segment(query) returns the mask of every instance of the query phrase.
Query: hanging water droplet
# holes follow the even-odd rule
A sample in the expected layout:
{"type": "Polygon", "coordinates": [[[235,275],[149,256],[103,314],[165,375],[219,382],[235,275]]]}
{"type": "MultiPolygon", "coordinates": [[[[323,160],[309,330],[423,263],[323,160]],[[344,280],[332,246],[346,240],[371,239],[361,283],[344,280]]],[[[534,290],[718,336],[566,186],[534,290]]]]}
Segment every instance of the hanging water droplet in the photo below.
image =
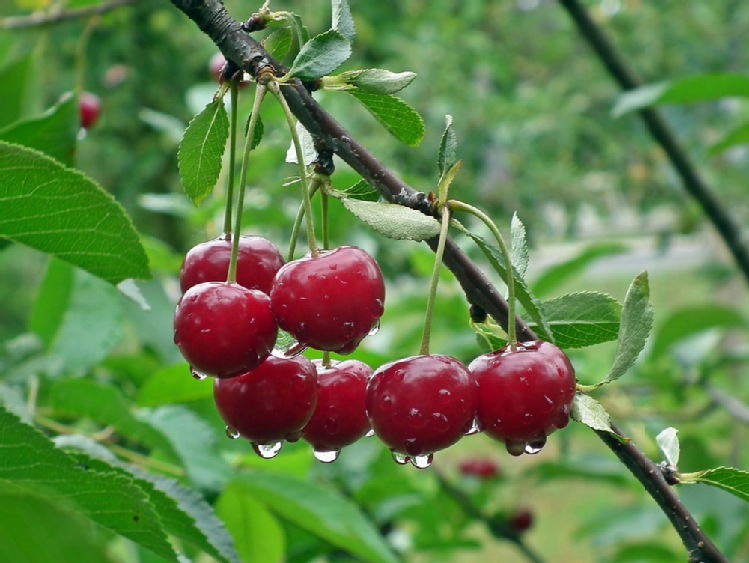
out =
{"type": "Polygon", "coordinates": [[[474,418],[469,429],[463,434],[467,436],[479,433],[480,431],[479,423],[477,418],[474,418]]]}
{"type": "Polygon", "coordinates": [[[368,333],[369,336],[373,336],[377,334],[379,332],[380,328],[380,321],[378,318],[377,320],[368,333]]]}
{"type": "Polygon", "coordinates": [[[295,340],[283,342],[277,342],[276,347],[272,350],[272,354],[277,357],[286,359],[298,356],[308,347],[304,344],[302,344],[295,340]]]}
{"type": "Polygon", "coordinates": [[[428,453],[430,454],[414,456],[410,458],[410,461],[413,466],[419,469],[424,469],[428,468],[431,464],[433,460],[433,453],[428,453]]]}
{"type": "Polygon", "coordinates": [[[234,428],[230,426],[227,425],[225,428],[225,432],[227,437],[232,440],[237,439],[240,437],[240,432],[234,428]]]}
{"type": "Polygon", "coordinates": [[[530,442],[525,445],[524,449],[525,453],[530,455],[534,455],[540,452],[546,443],[546,438],[530,442]]]}
{"type": "Polygon", "coordinates": [[[257,455],[264,459],[270,459],[274,458],[278,454],[282,447],[282,442],[279,441],[274,443],[266,444],[262,444],[252,443],[252,447],[257,455]]]}
{"type": "Polygon", "coordinates": [[[374,429],[370,429],[366,432],[365,437],[372,437],[376,434],[375,433],[374,429]]]}
{"type": "Polygon", "coordinates": [[[204,373],[199,371],[196,369],[191,367],[190,370],[192,377],[196,380],[202,380],[207,379],[208,375],[204,373]]]}
{"type": "Polygon", "coordinates": [[[400,465],[404,465],[409,462],[409,457],[406,455],[401,453],[394,450],[391,450],[392,457],[395,462],[400,465]]]}
{"type": "Polygon", "coordinates": [[[326,463],[331,463],[335,461],[338,457],[340,453],[340,450],[323,451],[321,450],[314,450],[313,454],[316,459],[321,462],[326,463]]]}
{"type": "Polygon", "coordinates": [[[511,455],[515,457],[522,455],[525,451],[526,444],[522,441],[506,440],[505,445],[507,452],[511,455]]]}

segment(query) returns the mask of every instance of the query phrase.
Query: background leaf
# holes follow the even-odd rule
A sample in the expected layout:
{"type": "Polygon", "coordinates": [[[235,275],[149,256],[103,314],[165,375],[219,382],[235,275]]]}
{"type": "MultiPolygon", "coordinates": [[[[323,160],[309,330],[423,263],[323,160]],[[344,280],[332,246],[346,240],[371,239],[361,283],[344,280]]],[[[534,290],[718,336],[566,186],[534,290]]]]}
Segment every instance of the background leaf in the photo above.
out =
{"type": "Polygon", "coordinates": [[[424,135],[424,121],[412,107],[402,100],[392,95],[377,95],[354,90],[348,92],[362,103],[369,111],[395,138],[409,146],[415,146],[419,145],[424,135]]]}
{"type": "Polygon", "coordinates": [[[350,42],[353,42],[355,37],[355,27],[354,23],[347,0],[332,0],[332,29],[338,32],[350,42]]]}
{"type": "Polygon", "coordinates": [[[656,437],[656,441],[668,464],[673,467],[677,467],[679,462],[680,452],[678,435],[678,430],[672,427],[669,427],[660,432],[656,437]]]}
{"type": "Polygon", "coordinates": [[[195,206],[203,200],[212,192],[218,179],[222,165],[222,157],[224,153],[229,132],[229,122],[227,113],[222,99],[215,99],[190,121],[179,146],[178,155],[178,165],[181,180],[186,193],[195,206]]]}
{"type": "Polygon", "coordinates": [[[2,102],[0,106],[0,127],[4,127],[16,121],[22,117],[29,97],[35,66],[34,55],[26,55],[5,64],[0,70],[0,98],[2,102]]]}
{"type": "Polygon", "coordinates": [[[379,233],[389,238],[400,240],[409,240],[420,241],[429,239],[439,234],[440,227],[439,223],[434,217],[430,217],[418,211],[400,205],[380,202],[361,201],[357,199],[345,198],[340,200],[348,210],[379,233]]]}
{"type": "Polygon", "coordinates": [[[708,152],[712,156],[716,155],[732,147],[749,143],[749,123],[743,124],[727,133],[723,138],[711,145],[708,152]]]}
{"type": "Polygon", "coordinates": [[[331,73],[351,56],[351,43],[345,36],[335,30],[331,29],[314,37],[302,46],[287,75],[304,80],[314,80],[331,73]]]}
{"type": "Polygon", "coordinates": [[[0,141],[0,235],[57,257],[111,283],[115,284],[129,278],[146,278],[150,276],[146,256],[133,225],[123,209],[111,196],[87,177],[34,150],[0,141]]]}
{"type": "Polygon", "coordinates": [[[571,413],[571,418],[595,430],[608,432],[616,434],[611,427],[611,423],[609,414],[600,403],[588,395],[580,393],[577,393],[574,398],[571,413]]]}
{"type": "Polygon", "coordinates": [[[275,31],[266,37],[263,43],[265,48],[272,57],[280,61],[286,58],[286,57],[290,51],[293,41],[292,31],[288,27],[284,27],[275,31]]]}
{"type": "Polygon", "coordinates": [[[365,180],[363,179],[346,188],[340,190],[336,190],[338,194],[340,194],[351,199],[375,202],[380,199],[380,195],[378,191],[365,180]]]}
{"type": "Polygon", "coordinates": [[[440,142],[438,153],[438,168],[441,176],[445,174],[447,170],[453,167],[457,161],[457,137],[453,128],[453,117],[449,114],[445,116],[445,127],[440,142]]]}
{"type": "Polygon", "coordinates": [[[213,388],[210,382],[197,380],[191,377],[189,365],[183,362],[178,364],[165,367],[152,374],[139,389],[137,400],[138,405],[145,407],[150,407],[209,399],[213,397],[213,388]]]}
{"type": "Polygon", "coordinates": [[[681,482],[684,484],[703,483],[726,491],[749,503],[749,472],[728,467],[720,467],[696,473],[681,475],[681,482]]]}
{"type": "Polygon", "coordinates": [[[620,323],[621,305],[612,297],[606,294],[595,292],[578,292],[541,302],[544,314],[554,335],[556,343],[561,349],[574,348],[580,348],[614,340],[617,338],[620,323]]]}

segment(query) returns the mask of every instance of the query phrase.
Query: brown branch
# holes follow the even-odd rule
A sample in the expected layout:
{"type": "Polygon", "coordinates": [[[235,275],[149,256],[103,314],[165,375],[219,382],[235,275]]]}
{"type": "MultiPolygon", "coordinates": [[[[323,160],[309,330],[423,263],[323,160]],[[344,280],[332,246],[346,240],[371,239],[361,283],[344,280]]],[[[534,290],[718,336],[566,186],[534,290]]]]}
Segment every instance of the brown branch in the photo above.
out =
{"type": "MultiPolygon", "coordinates": [[[[687,153],[682,147],[659,111],[653,108],[643,108],[638,113],[654,140],[661,146],[675,170],[681,178],[684,189],[698,203],[725,243],[746,280],[749,284],[749,248],[745,241],[740,227],[698,171],[687,153]]],[[[616,48],[577,0],[559,0],[561,4],[616,83],[625,91],[637,88],[642,85],[640,81],[616,48]]]]}
{"type": "MultiPolygon", "coordinates": [[[[349,135],[312,97],[304,86],[297,80],[292,80],[282,90],[294,114],[314,138],[316,147],[334,152],[380,192],[387,200],[427,212],[423,195],[406,184],[349,135]]],[[[609,432],[596,432],[603,441],[631,471],[663,510],[682,539],[689,553],[690,561],[703,561],[707,563],[728,563],[695,523],[689,512],[665,481],[659,469],[631,441],[624,444],[609,432]]],[[[278,62],[273,60],[255,40],[241,30],[240,24],[229,16],[220,0],[171,0],[173,5],[190,17],[216,44],[227,58],[253,75],[270,65],[279,76],[287,72],[278,62]]],[[[480,307],[495,318],[503,326],[507,327],[507,304],[483,273],[461,250],[452,240],[448,240],[443,261],[462,286],[470,303],[480,307]]],[[[519,339],[534,340],[537,336],[517,318],[519,339]]],[[[436,240],[428,241],[432,248],[436,248],[436,240]]]]}
{"type": "Polygon", "coordinates": [[[112,0],[101,4],[63,11],[54,11],[40,12],[27,16],[22,16],[8,17],[0,19],[0,29],[10,30],[27,28],[32,27],[43,27],[103,14],[116,9],[134,4],[141,0],[112,0]]]}

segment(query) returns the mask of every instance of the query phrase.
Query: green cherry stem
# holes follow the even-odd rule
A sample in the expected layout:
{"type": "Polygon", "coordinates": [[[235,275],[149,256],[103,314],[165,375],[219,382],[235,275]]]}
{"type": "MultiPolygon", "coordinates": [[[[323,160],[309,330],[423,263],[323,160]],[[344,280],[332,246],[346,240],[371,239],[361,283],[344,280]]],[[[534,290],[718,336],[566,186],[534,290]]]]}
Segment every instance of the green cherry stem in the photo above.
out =
{"type": "Polygon", "coordinates": [[[329,231],[329,198],[325,190],[321,190],[321,221],[323,245],[323,249],[327,250],[330,248],[329,231]]]}
{"type": "Polygon", "coordinates": [[[227,181],[226,207],[224,221],[224,236],[231,237],[232,229],[232,213],[234,194],[234,167],[236,156],[236,136],[237,132],[238,100],[238,83],[232,80],[231,87],[230,139],[229,152],[229,165],[227,181]]]}
{"type": "MultiPolygon", "coordinates": [[[[302,221],[305,216],[305,207],[303,203],[299,207],[292,229],[289,246],[287,261],[291,261],[294,259],[294,255],[299,232],[301,228],[302,221]]],[[[310,198],[313,196],[319,187],[319,184],[314,182],[309,186],[310,198]]]]}
{"type": "Polygon", "coordinates": [[[268,83],[268,89],[278,100],[284,112],[292,139],[293,146],[294,145],[300,180],[303,191],[303,198],[304,214],[306,218],[306,226],[309,250],[312,256],[317,256],[319,251],[315,237],[310,193],[308,188],[307,173],[300,141],[296,129],[295,119],[283,95],[280,91],[280,86],[275,80],[268,83]]]}
{"type": "Polygon", "coordinates": [[[422,355],[429,355],[431,328],[432,323],[434,304],[436,297],[439,280],[440,271],[450,222],[450,208],[443,207],[442,212],[441,225],[437,248],[435,252],[435,257],[428,295],[423,333],[419,354],[422,355]]]}
{"type": "Polygon", "coordinates": [[[477,208],[461,201],[453,200],[448,200],[445,205],[454,211],[461,211],[470,213],[479,219],[487,226],[494,236],[496,240],[501,254],[505,263],[506,271],[506,282],[508,293],[507,303],[508,305],[508,317],[507,336],[510,349],[514,351],[517,346],[515,304],[515,293],[514,278],[510,254],[506,244],[499,230],[492,220],[483,212],[477,208]]]}
{"type": "Polygon", "coordinates": [[[231,283],[236,282],[237,264],[237,259],[239,243],[239,234],[241,230],[241,225],[248,168],[249,156],[251,152],[261,104],[267,90],[263,84],[258,83],[256,90],[250,119],[246,133],[244,151],[241,165],[235,227],[232,242],[232,249],[230,259],[227,281],[231,283]]]}

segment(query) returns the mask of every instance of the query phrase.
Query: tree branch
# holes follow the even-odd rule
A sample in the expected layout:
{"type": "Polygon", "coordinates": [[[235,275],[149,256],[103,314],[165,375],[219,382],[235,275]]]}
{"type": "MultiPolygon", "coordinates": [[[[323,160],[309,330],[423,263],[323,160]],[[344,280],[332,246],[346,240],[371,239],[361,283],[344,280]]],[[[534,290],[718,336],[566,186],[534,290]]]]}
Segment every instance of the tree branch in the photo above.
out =
{"type": "MultiPolygon", "coordinates": [[[[350,136],[312,97],[299,80],[292,80],[281,89],[294,114],[315,139],[316,146],[332,151],[348,164],[381,193],[387,200],[414,208],[426,213],[430,212],[422,194],[406,184],[350,136]]],[[[701,531],[687,510],[665,481],[658,467],[652,462],[631,442],[624,444],[614,436],[605,432],[596,432],[602,440],[633,473],[666,514],[690,553],[690,561],[702,561],[706,563],[729,563],[701,531]]],[[[225,57],[253,75],[270,64],[278,76],[285,74],[286,70],[269,56],[257,42],[241,30],[239,24],[230,17],[219,0],[171,0],[173,5],[190,17],[220,48],[225,57]]],[[[454,241],[448,240],[443,261],[460,283],[470,303],[480,307],[495,318],[502,326],[507,327],[507,304],[483,273],[461,250],[454,241]]],[[[518,318],[518,335],[521,340],[532,340],[538,337],[518,318]]],[[[436,248],[436,240],[427,241],[432,249],[436,248]]]]}
{"type": "MultiPolygon", "coordinates": [[[[749,250],[739,226],[695,167],[689,156],[676,139],[675,135],[658,110],[651,108],[643,108],[638,113],[653,138],[663,149],[678,174],[687,193],[696,200],[725,243],[745,278],[749,284],[749,250]]],[[[576,25],[580,33],[588,43],[617,84],[625,91],[637,88],[642,84],[612,43],[577,0],[559,0],[561,4],[576,25]]]]}
{"type": "Polygon", "coordinates": [[[121,7],[134,4],[141,0],[112,0],[94,6],[90,6],[64,11],[44,12],[40,12],[27,16],[8,17],[0,19],[0,29],[10,30],[27,28],[32,27],[42,27],[103,14],[121,7]]]}

